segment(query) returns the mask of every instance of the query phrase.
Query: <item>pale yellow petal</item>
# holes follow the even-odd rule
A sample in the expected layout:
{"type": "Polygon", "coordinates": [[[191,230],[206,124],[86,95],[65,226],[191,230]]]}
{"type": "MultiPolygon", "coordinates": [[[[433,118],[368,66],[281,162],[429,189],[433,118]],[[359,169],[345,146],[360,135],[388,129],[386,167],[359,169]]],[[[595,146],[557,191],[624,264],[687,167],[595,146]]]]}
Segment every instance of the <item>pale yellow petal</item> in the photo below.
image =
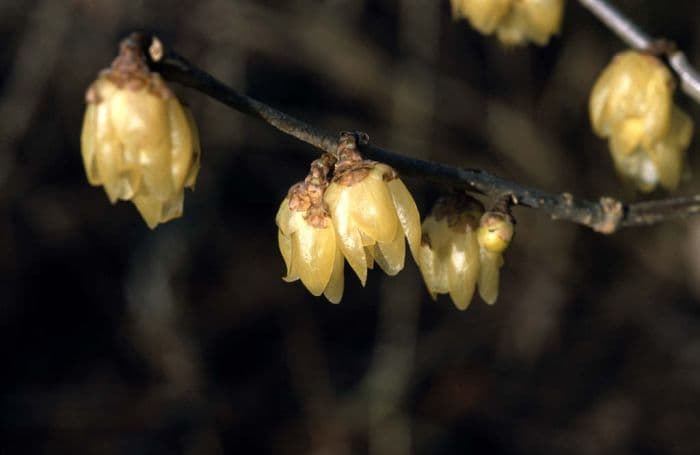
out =
{"type": "Polygon", "coordinates": [[[376,245],[374,255],[377,263],[387,275],[394,276],[400,272],[404,267],[405,253],[405,242],[402,230],[398,225],[397,228],[394,240],[388,243],[378,242],[376,245]]]}
{"type": "Polygon", "coordinates": [[[476,286],[479,275],[480,261],[479,245],[475,234],[469,226],[463,235],[455,235],[453,239],[449,264],[447,268],[449,294],[456,307],[461,310],[466,310],[471,302],[476,286]]]}
{"type": "Polygon", "coordinates": [[[529,39],[539,45],[546,45],[552,35],[558,33],[561,27],[564,7],[564,0],[528,0],[520,3],[525,7],[523,13],[527,16],[526,23],[525,32],[529,39]]]}
{"type": "Polygon", "coordinates": [[[180,189],[180,191],[167,200],[163,202],[162,211],[161,216],[160,223],[164,223],[171,220],[181,217],[183,213],[184,199],[184,191],[180,189]]]}
{"type": "Polygon", "coordinates": [[[143,182],[148,188],[151,195],[163,201],[167,200],[175,191],[172,178],[170,166],[170,148],[167,143],[163,143],[138,150],[143,176],[143,182]]]}
{"type": "Polygon", "coordinates": [[[331,213],[331,218],[337,234],[338,242],[342,252],[352,269],[354,270],[363,286],[365,285],[367,276],[367,262],[362,238],[352,217],[352,213],[350,208],[353,203],[352,198],[352,193],[348,191],[348,187],[346,187],[333,183],[331,183],[325,192],[324,199],[328,205],[331,213]]]}
{"type": "Polygon", "coordinates": [[[453,232],[449,229],[445,220],[437,221],[430,215],[423,223],[423,229],[428,233],[434,255],[434,272],[433,291],[441,294],[449,292],[448,277],[448,269],[449,265],[453,232]]]}
{"type": "Polygon", "coordinates": [[[278,243],[279,249],[284,261],[287,274],[285,281],[291,277],[291,281],[298,279],[298,276],[291,276],[292,244],[291,239],[287,236],[283,234],[281,230],[278,230],[278,243]]]}
{"type": "Polygon", "coordinates": [[[366,264],[368,269],[373,269],[374,267],[374,251],[376,243],[369,246],[365,246],[364,248],[366,260],[366,264]]]}
{"type": "Polygon", "coordinates": [[[336,248],[336,252],[334,261],[332,274],[324,292],[324,296],[332,303],[336,304],[341,301],[344,290],[344,261],[342,253],[339,248],[336,248]]]}
{"type": "Polygon", "coordinates": [[[610,147],[611,153],[623,156],[628,155],[633,152],[645,140],[646,130],[644,120],[640,118],[632,118],[620,123],[619,127],[610,136],[610,147]]]}
{"type": "Polygon", "coordinates": [[[162,201],[169,199],[175,190],[171,169],[171,142],[167,104],[163,99],[148,92],[144,89],[139,91],[125,90],[120,90],[115,93],[110,101],[112,124],[125,149],[137,151],[138,162],[143,172],[143,181],[151,195],[162,201]]]}
{"type": "Polygon", "coordinates": [[[400,179],[396,178],[388,182],[388,187],[391,193],[397,216],[405,236],[408,242],[412,255],[416,260],[421,241],[421,224],[419,211],[413,198],[409,191],[400,179]]]}
{"type": "Polygon", "coordinates": [[[179,102],[175,97],[171,97],[167,102],[167,108],[171,148],[171,169],[173,184],[176,190],[181,190],[184,186],[192,168],[194,155],[193,150],[193,137],[191,129],[191,123],[179,102]]]}
{"type": "Polygon", "coordinates": [[[85,111],[81,136],[81,152],[88,182],[92,185],[101,185],[101,180],[96,165],[96,160],[95,158],[98,146],[96,126],[97,128],[97,108],[93,103],[88,103],[85,111]]]}
{"type": "Polygon", "coordinates": [[[182,106],[186,115],[188,124],[191,131],[192,139],[192,153],[193,155],[189,171],[185,181],[185,186],[194,190],[196,181],[201,165],[201,150],[199,134],[197,126],[191,111],[186,106],[182,106]]]}
{"type": "Polygon", "coordinates": [[[489,304],[494,304],[497,299],[499,291],[499,282],[500,268],[503,262],[502,254],[490,252],[482,247],[480,257],[480,270],[478,282],[479,294],[484,301],[489,304]]]}
{"type": "Polygon", "coordinates": [[[161,219],[162,207],[162,203],[156,199],[147,195],[137,194],[132,199],[132,201],[150,229],[154,229],[159,223],[161,219]]]}
{"type": "Polygon", "coordinates": [[[436,261],[434,252],[427,244],[420,246],[417,262],[427,288],[434,301],[437,297],[437,293],[435,284],[437,279],[436,276],[436,261]]]}
{"type": "MultiPolygon", "coordinates": [[[[367,277],[367,259],[365,253],[365,249],[362,245],[361,239],[357,229],[347,230],[342,230],[338,227],[338,238],[340,242],[341,249],[348,263],[355,272],[362,285],[365,286],[367,277]]],[[[336,227],[343,226],[341,225],[336,225],[336,227]]]]}
{"type": "Polygon", "coordinates": [[[292,260],[302,282],[313,295],[318,296],[322,294],[329,282],[333,268],[336,252],[336,236],[333,228],[330,224],[325,228],[315,228],[308,224],[303,228],[292,234],[292,260]]]}
{"type": "Polygon", "coordinates": [[[419,248],[418,264],[431,296],[435,299],[437,294],[449,293],[448,278],[448,269],[450,257],[451,232],[447,226],[445,220],[438,221],[432,216],[428,216],[423,223],[422,230],[425,236],[426,243],[419,248]]]}
{"type": "Polygon", "coordinates": [[[121,176],[122,160],[122,147],[119,142],[111,140],[106,140],[99,143],[95,162],[97,170],[109,199],[113,205],[117,200],[123,198],[128,195],[131,196],[130,188],[125,186],[126,180],[121,176]]]}
{"type": "Polygon", "coordinates": [[[289,208],[289,200],[286,196],[282,202],[279,208],[275,218],[276,224],[283,234],[287,236],[291,235],[289,225],[289,221],[291,216],[291,212],[289,208]]]}
{"type": "Polygon", "coordinates": [[[660,184],[668,190],[672,190],[676,189],[680,181],[685,162],[685,152],[691,140],[693,132],[693,120],[679,108],[674,107],[671,122],[671,126],[667,135],[649,150],[649,154],[658,171],[660,184]]]}
{"type": "Polygon", "coordinates": [[[386,184],[381,178],[376,178],[371,174],[360,182],[348,187],[348,191],[350,200],[348,205],[350,209],[352,218],[361,232],[378,242],[389,242],[393,240],[398,220],[392,197],[386,184]]]}

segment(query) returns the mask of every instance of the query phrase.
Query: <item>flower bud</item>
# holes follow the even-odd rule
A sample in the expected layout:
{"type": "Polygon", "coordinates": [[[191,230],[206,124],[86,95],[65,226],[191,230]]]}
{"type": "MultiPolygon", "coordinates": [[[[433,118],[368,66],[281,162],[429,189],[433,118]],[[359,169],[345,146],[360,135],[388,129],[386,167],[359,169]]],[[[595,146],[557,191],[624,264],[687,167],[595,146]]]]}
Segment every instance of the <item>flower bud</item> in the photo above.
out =
{"type": "Polygon", "coordinates": [[[341,139],[333,178],[325,193],[324,199],[328,206],[338,237],[340,249],[364,287],[368,268],[372,268],[375,261],[388,275],[395,275],[404,268],[405,250],[404,235],[408,241],[413,256],[417,257],[418,248],[420,243],[420,217],[415,203],[410,193],[393,169],[385,164],[363,159],[357,150],[356,137],[352,134],[344,134],[341,139]]]}
{"type": "Polygon", "coordinates": [[[481,218],[480,225],[477,232],[479,245],[483,248],[495,253],[502,253],[507,247],[512,239],[514,232],[514,227],[509,215],[504,212],[486,212],[481,218]]]}
{"type": "Polygon", "coordinates": [[[500,270],[503,264],[502,254],[510,243],[514,234],[514,225],[509,214],[501,212],[492,211],[484,214],[481,219],[477,233],[477,237],[480,248],[480,271],[478,282],[480,295],[485,302],[492,305],[497,300],[498,294],[500,270]]]}
{"type": "Polygon", "coordinates": [[[184,187],[193,188],[197,177],[200,153],[198,133],[191,115],[180,103],[158,74],[149,71],[137,39],[133,36],[121,42],[120,53],[109,68],[102,72],[86,93],[87,107],[85,113],[81,141],[82,156],[89,183],[96,186],[103,185],[110,201],[131,199],[150,228],[182,215],[184,187]]]}
{"type": "Polygon", "coordinates": [[[456,307],[461,310],[467,309],[474,294],[480,270],[480,252],[477,236],[477,231],[483,210],[481,203],[463,193],[455,193],[438,199],[430,214],[424,221],[422,227],[423,231],[418,264],[429,292],[434,299],[440,294],[448,293],[456,307]]]}
{"type": "Polygon", "coordinates": [[[300,279],[310,292],[317,297],[322,294],[333,303],[340,303],[344,288],[344,278],[343,274],[344,260],[337,243],[335,230],[323,200],[323,195],[328,183],[326,179],[329,168],[328,157],[312,162],[311,170],[305,181],[295,184],[290,190],[287,197],[283,201],[276,216],[276,223],[278,227],[278,244],[287,269],[285,281],[292,282],[300,279]]]}

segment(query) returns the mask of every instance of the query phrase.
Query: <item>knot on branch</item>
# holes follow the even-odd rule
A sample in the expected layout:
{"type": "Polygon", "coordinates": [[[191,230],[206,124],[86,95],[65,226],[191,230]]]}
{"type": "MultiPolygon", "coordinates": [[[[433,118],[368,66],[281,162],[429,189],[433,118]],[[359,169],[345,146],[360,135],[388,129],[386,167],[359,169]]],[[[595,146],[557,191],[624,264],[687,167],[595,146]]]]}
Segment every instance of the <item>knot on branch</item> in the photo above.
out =
{"type": "Polygon", "coordinates": [[[624,216],[624,207],[622,203],[614,198],[602,197],[600,200],[600,207],[598,215],[599,220],[591,224],[591,226],[595,231],[603,234],[611,234],[615,232],[624,216]]]}

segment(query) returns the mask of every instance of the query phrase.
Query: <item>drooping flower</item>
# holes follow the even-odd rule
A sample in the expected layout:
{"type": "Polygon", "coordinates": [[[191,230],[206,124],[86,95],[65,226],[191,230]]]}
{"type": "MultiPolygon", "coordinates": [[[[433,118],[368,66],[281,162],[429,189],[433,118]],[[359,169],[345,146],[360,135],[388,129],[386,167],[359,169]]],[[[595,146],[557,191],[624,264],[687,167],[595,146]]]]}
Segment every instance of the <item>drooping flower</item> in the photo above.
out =
{"type": "Polygon", "coordinates": [[[635,51],[626,51],[616,56],[597,80],[592,91],[589,104],[591,121],[595,133],[601,137],[608,138],[610,151],[617,170],[623,178],[633,181],[640,190],[646,192],[654,190],[659,184],[669,190],[675,189],[679,183],[683,168],[685,151],[690,143],[693,127],[692,120],[680,109],[674,106],[672,98],[675,84],[671,72],[658,58],[635,51]]]}
{"type": "Polygon", "coordinates": [[[590,99],[590,111],[591,123],[595,132],[602,137],[609,137],[611,148],[615,153],[625,155],[639,146],[647,148],[664,136],[668,130],[673,103],[672,99],[674,83],[672,75],[663,63],[655,57],[635,51],[627,51],[617,55],[601,74],[593,88],[590,99]]]}
{"type": "Polygon", "coordinates": [[[467,309],[473,297],[480,271],[480,250],[477,238],[479,222],[484,210],[481,203],[463,193],[456,193],[440,198],[424,221],[422,227],[423,232],[418,264],[429,292],[435,300],[438,294],[448,293],[456,307],[461,310],[467,309]]]}
{"type": "Polygon", "coordinates": [[[449,294],[456,307],[461,310],[467,309],[477,288],[482,299],[491,305],[497,300],[500,270],[503,263],[502,254],[513,236],[513,225],[508,214],[493,211],[484,213],[483,205],[475,199],[463,193],[453,193],[438,199],[429,216],[424,219],[422,241],[418,263],[426,285],[434,300],[438,294],[449,294]]]}
{"type": "Polygon", "coordinates": [[[276,219],[279,247],[287,269],[287,274],[283,279],[289,283],[300,279],[309,291],[316,296],[323,294],[331,303],[340,303],[344,289],[344,259],[337,243],[335,230],[323,199],[328,183],[327,178],[333,159],[325,154],[322,158],[313,162],[309,174],[304,181],[292,186],[277,212],[276,219]]]}
{"type": "Polygon", "coordinates": [[[405,250],[404,235],[407,240],[413,256],[417,257],[420,240],[420,215],[411,194],[393,169],[385,164],[363,159],[357,148],[356,134],[344,133],[341,137],[333,178],[325,193],[325,199],[336,230],[341,251],[361,281],[362,285],[366,283],[367,268],[372,268],[375,262],[389,275],[395,275],[404,268],[405,250]]]}
{"type": "Polygon", "coordinates": [[[185,186],[193,189],[200,165],[200,153],[198,133],[191,115],[180,103],[159,75],[150,71],[145,62],[137,37],[133,35],[121,42],[119,54],[110,67],[102,72],[86,93],[87,107],[85,113],[81,138],[82,157],[89,183],[96,186],[103,185],[110,202],[131,199],[149,227],[153,229],[159,224],[182,215],[185,186]]]}
{"type": "Polygon", "coordinates": [[[453,17],[466,17],[473,27],[484,34],[489,35],[495,32],[501,42],[507,45],[518,45],[531,41],[539,45],[546,45],[553,34],[557,34],[560,29],[563,15],[564,4],[563,0],[452,0],[453,17]]]}

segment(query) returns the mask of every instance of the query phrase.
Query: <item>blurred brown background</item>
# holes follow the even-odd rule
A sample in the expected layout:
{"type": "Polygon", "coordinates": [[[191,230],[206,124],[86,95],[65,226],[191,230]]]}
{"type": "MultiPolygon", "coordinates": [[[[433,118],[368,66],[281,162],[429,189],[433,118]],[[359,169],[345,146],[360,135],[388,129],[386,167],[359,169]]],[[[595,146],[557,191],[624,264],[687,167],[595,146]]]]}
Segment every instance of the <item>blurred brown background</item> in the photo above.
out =
{"type": "MultiPolygon", "coordinates": [[[[597,74],[622,44],[573,1],[568,1],[563,34],[549,46],[505,49],[451,18],[448,0],[204,0],[200,1],[0,0],[0,417],[0,454],[173,454],[282,453],[348,454],[557,453],[700,453],[700,219],[626,231],[608,238],[528,209],[516,209],[517,237],[506,256],[499,301],[491,308],[476,298],[467,312],[458,312],[446,297],[431,301],[412,262],[395,279],[373,271],[364,290],[346,266],[347,289],[342,304],[335,306],[309,295],[300,283],[286,284],[276,242],[275,211],[289,186],[303,177],[317,152],[190,90],[178,90],[198,119],[204,156],[196,192],[187,194],[185,216],[150,232],[130,203],[110,205],[102,189],[87,185],[78,151],[85,87],[111,61],[120,38],[135,28],[156,31],[167,44],[233,87],[329,130],[365,130],[376,143],[413,156],[484,169],[521,182],[591,198],[606,194],[633,201],[637,196],[616,180],[605,144],[589,131],[586,99],[597,74]]],[[[693,1],[616,1],[652,34],[674,39],[700,64],[700,3],[693,1]]],[[[441,189],[421,180],[407,179],[423,214],[441,189]]],[[[688,155],[697,176],[700,172],[697,136],[688,155]]],[[[697,177],[682,185],[682,194],[700,193],[697,177]]],[[[677,99],[698,120],[700,110],[680,94],[677,99]]]]}

